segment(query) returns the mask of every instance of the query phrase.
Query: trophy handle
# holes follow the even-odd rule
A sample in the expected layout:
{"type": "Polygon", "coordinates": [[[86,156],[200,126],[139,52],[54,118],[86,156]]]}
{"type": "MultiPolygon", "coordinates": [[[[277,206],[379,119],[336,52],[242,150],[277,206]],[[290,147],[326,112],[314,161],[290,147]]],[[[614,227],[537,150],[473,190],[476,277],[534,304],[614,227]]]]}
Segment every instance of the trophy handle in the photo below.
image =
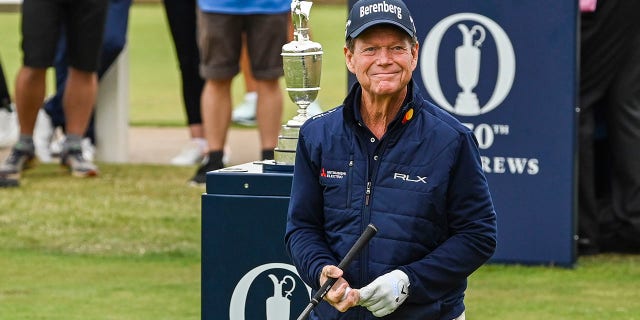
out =
{"type": "Polygon", "coordinates": [[[479,34],[480,38],[474,41],[474,46],[476,47],[480,47],[482,44],[485,38],[485,30],[482,26],[478,25],[474,25],[471,30],[470,32],[472,36],[475,35],[476,32],[479,34]]]}
{"type": "Polygon", "coordinates": [[[308,1],[304,1],[294,0],[291,4],[292,23],[294,27],[293,35],[296,41],[301,41],[308,40],[308,24],[312,2],[308,1]]]}

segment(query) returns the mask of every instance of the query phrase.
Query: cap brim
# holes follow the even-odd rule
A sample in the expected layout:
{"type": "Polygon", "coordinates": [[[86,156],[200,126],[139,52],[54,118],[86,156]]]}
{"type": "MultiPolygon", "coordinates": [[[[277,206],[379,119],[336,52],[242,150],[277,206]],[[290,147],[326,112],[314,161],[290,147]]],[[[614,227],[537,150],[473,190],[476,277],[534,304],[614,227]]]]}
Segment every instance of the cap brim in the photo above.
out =
{"type": "Polygon", "coordinates": [[[364,24],[352,32],[350,33],[352,34],[347,35],[347,38],[355,38],[358,36],[367,29],[375,25],[384,24],[390,24],[399,27],[412,37],[414,37],[414,33],[413,30],[410,30],[400,23],[396,21],[388,19],[384,19],[386,20],[378,20],[370,21],[364,24]]]}

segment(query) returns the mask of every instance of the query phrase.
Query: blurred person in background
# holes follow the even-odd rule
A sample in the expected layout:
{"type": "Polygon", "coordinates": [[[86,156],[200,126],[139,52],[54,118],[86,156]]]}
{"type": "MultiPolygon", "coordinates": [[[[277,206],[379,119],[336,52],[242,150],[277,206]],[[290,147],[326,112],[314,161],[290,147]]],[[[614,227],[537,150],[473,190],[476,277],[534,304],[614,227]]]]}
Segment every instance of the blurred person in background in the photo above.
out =
{"type": "MultiPolygon", "coordinates": [[[[33,136],[36,156],[43,162],[52,162],[52,156],[59,156],[65,136],[54,137],[55,128],[60,128],[62,132],[66,132],[66,123],[63,105],[63,96],[66,87],[69,72],[67,42],[66,36],[62,34],[59,39],[54,63],[56,79],[56,94],[45,101],[43,108],[39,111],[33,136]]],[[[132,0],[110,0],[105,24],[99,65],[97,71],[99,81],[114,63],[126,45],[129,13],[132,0]]],[[[85,159],[93,161],[96,141],[95,135],[93,113],[82,139],[82,148],[85,159]]]]}
{"type": "Polygon", "coordinates": [[[170,29],[175,51],[179,66],[181,81],[182,99],[186,114],[190,140],[180,153],[171,159],[171,163],[175,165],[192,165],[201,163],[207,151],[207,143],[204,136],[201,113],[201,97],[204,81],[199,72],[200,59],[197,42],[197,30],[196,15],[197,7],[196,0],[163,0],[165,12],[170,29]]]}
{"type": "Polygon", "coordinates": [[[60,36],[64,31],[67,41],[67,59],[69,66],[67,83],[63,97],[67,134],[61,153],[61,164],[66,167],[74,177],[90,177],[98,175],[98,168],[83,156],[81,142],[88,125],[96,99],[98,87],[97,72],[109,0],[86,0],[82,1],[62,0],[24,0],[21,7],[22,19],[21,27],[22,39],[23,63],[17,75],[15,99],[20,126],[20,137],[12,149],[10,154],[0,165],[0,187],[18,187],[22,172],[35,164],[35,151],[33,135],[37,114],[43,103],[46,90],[46,70],[53,65],[60,36]]]}
{"type": "Polygon", "coordinates": [[[261,155],[260,159],[273,159],[274,151],[280,129],[283,104],[283,95],[278,79],[284,74],[281,55],[282,46],[286,43],[291,0],[234,0],[222,2],[215,0],[198,0],[198,42],[201,60],[200,73],[205,80],[205,86],[202,93],[201,103],[205,135],[208,145],[208,158],[198,169],[190,181],[194,184],[205,184],[206,172],[223,168],[224,145],[231,120],[232,105],[231,94],[231,82],[234,76],[238,74],[244,33],[253,76],[256,80],[257,104],[256,116],[260,135],[261,155]]]}
{"type": "Polygon", "coordinates": [[[8,88],[1,61],[0,62],[0,108],[7,108],[9,107],[11,103],[11,99],[8,88]]]}
{"type": "Polygon", "coordinates": [[[640,18],[640,2],[619,0],[581,0],[580,92],[579,135],[579,237],[578,244],[579,254],[592,254],[602,252],[631,252],[640,253],[640,18]]]}
{"type": "Polygon", "coordinates": [[[235,106],[232,113],[232,121],[235,123],[246,126],[252,126],[256,124],[256,110],[257,96],[255,79],[251,71],[251,67],[246,45],[246,36],[243,34],[243,46],[240,61],[240,69],[243,76],[245,91],[242,102],[235,106]]]}

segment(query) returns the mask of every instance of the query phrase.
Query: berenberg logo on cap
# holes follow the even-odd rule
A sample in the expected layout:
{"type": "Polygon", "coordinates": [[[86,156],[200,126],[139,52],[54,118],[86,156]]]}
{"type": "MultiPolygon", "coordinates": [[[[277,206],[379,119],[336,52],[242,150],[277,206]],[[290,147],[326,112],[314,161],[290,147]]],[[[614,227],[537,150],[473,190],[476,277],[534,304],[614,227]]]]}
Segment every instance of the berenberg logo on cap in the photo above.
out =
{"type": "Polygon", "coordinates": [[[391,4],[387,4],[386,1],[377,3],[371,4],[360,7],[359,13],[361,18],[368,15],[372,13],[376,13],[381,12],[396,14],[398,19],[402,19],[402,11],[401,7],[391,4]]]}

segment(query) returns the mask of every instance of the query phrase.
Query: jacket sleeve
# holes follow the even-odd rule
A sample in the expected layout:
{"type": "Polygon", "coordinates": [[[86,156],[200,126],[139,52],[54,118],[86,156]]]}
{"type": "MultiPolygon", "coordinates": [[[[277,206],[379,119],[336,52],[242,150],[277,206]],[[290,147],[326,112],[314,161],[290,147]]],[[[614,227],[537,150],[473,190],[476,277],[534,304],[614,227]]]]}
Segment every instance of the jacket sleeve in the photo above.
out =
{"type": "Polygon", "coordinates": [[[289,204],[285,237],[285,241],[288,253],[300,276],[309,286],[315,289],[319,289],[319,278],[322,268],[326,265],[337,265],[338,263],[331,253],[325,239],[323,228],[324,221],[323,214],[323,191],[319,181],[320,156],[317,148],[313,148],[306,142],[301,130],[297,147],[290,203],[289,204]]]}
{"type": "Polygon", "coordinates": [[[413,302],[436,301],[455,288],[466,282],[467,277],[488,260],[495,251],[497,234],[496,217],[487,181],[483,173],[476,140],[471,131],[460,135],[460,139],[457,154],[450,172],[450,181],[447,191],[446,205],[449,237],[433,251],[420,260],[400,268],[409,275],[411,287],[411,293],[408,300],[413,302]]]}

